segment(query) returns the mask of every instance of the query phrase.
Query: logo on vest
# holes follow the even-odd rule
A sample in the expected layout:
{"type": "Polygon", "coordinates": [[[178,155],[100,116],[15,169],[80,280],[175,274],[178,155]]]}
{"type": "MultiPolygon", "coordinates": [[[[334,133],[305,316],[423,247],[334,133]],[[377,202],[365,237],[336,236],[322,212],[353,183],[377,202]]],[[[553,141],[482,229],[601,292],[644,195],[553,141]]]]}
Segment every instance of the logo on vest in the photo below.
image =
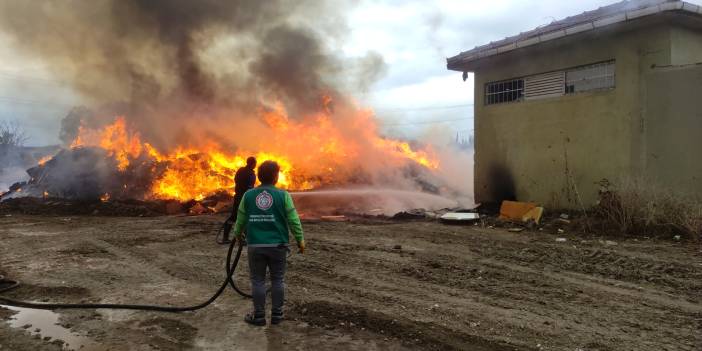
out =
{"type": "Polygon", "coordinates": [[[273,198],[270,193],[264,190],[264,191],[259,194],[255,199],[256,205],[260,210],[267,210],[271,208],[273,204],[273,198]]]}

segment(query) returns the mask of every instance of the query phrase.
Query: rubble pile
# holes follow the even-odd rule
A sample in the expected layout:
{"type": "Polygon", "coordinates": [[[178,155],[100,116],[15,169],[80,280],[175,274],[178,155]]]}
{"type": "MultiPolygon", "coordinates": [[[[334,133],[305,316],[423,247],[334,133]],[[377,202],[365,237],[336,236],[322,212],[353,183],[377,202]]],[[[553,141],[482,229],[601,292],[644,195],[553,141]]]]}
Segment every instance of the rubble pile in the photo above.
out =
{"type": "Polygon", "coordinates": [[[13,184],[9,191],[1,196],[0,200],[27,196],[44,198],[51,197],[73,200],[96,200],[108,198],[117,199],[131,199],[142,198],[148,193],[153,175],[163,166],[150,162],[137,163],[125,170],[119,170],[115,159],[109,156],[104,149],[96,147],[80,147],[82,148],[65,149],[61,151],[48,161],[28,169],[27,173],[30,177],[30,181],[13,184]]]}
{"type": "Polygon", "coordinates": [[[207,198],[200,202],[194,201],[183,203],[176,200],[152,200],[148,201],[134,200],[110,200],[106,201],[96,200],[81,200],[57,198],[17,197],[0,202],[0,215],[24,214],[31,215],[85,215],[108,216],[143,217],[151,216],[217,213],[227,213],[231,211],[232,200],[207,198]],[[196,211],[201,208],[201,212],[196,211]]]}
{"type": "Polygon", "coordinates": [[[155,216],[162,215],[167,213],[166,208],[168,204],[164,202],[146,202],[133,200],[125,201],[114,201],[104,202],[100,201],[72,200],[53,198],[19,197],[6,200],[0,203],[0,215],[10,216],[14,214],[39,215],[58,216],[81,215],[117,216],[138,217],[155,216]]]}

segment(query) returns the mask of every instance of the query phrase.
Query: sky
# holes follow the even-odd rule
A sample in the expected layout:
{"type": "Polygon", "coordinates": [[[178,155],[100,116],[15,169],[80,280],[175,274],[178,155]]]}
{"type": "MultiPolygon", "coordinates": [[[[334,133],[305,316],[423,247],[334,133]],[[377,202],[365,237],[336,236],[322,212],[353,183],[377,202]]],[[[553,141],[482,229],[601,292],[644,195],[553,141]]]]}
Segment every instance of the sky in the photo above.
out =
{"type": "MultiPolygon", "coordinates": [[[[414,138],[425,133],[439,132],[451,135],[460,134],[463,138],[473,132],[473,85],[472,76],[464,83],[459,72],[447,71],[446,58],[480,45],[538,27],[562,18],[616,2],[615,0],[579,0],[575,1],[547,0],[359,0],[358,5],[346,16],[350,32],[343,48],[344,55],[361,57],[370,52],[380,53],[386,65],[383,76],[366,91],[353,92],[357,100],[374,109],[385,134],[397,137],[414,138]]],[[[29,133],[29,145],[57,144],[60,120],[73,105],[80,104],[80,98],[71,90],[69,85],[52,77],[39,58],[22,56],[8,48],[6,38],[0,33],[0,97],[0,120],[17,120],[29,133]]],[[[687,0],[701,6],[702,0],[687,0]]]]}

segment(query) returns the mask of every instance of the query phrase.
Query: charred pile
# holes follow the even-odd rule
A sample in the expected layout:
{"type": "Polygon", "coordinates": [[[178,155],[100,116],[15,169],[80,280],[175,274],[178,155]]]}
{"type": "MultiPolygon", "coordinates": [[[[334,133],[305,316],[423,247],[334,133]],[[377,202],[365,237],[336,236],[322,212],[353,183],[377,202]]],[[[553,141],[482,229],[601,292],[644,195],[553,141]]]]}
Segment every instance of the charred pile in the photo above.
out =
{"type": "Polygon", "coordinates": [[[10,191],[4,195],[0,199],[4,200],[12,198],[29,196],[43,198],[52,197],[70,200],[105,200],[110,198],[119,199],[143,199],[148,192],[155,169],[159,168],[159,164],[145,163],[134,163],[130,168],[123,171],[119,170],[115,159],[109,156],[105,149],[94,147],[80,147],[61,151],[51,159],[27,170],[30,179],[26,182],[17,183],[11,186],[10,191]]]}
{"type": "Polygon", "coordinates": [[[92,215],[103,216],[114,216],[137,217],[157,216],[167,214],[168,202],[164,201],[143,201],[131,200],[119,201],[81,200],[71,200],[56,198],[46,198],[22,197],[20,198],[13,198],[0,202],[0,214],[8,216],[14,214],[37,215],[60,216],[92,215]]]}

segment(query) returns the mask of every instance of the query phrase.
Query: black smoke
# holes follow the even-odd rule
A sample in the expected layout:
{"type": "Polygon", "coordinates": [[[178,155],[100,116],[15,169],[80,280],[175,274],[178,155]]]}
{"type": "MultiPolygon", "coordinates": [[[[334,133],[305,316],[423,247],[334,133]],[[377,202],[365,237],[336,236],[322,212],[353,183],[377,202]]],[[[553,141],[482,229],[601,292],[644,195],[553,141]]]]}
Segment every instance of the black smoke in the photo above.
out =
{"type": "MultiPolygon", "coordinates": [[[[109,120],[116,114],[123,114],[152,142],[165,146],[172,142],[181,143],[188,140],[173,140],[191,137],[192,119],[200,120],[200,124],[236,124],[236,119],[254,114],[264,105],[273,101],[283,103],[293,119],[323,109],[322,96],[332,96],[337,103],[344,103],[345,87],[371,84],[384,65],[377,55],[353,61],[337,54],[348,30],[343,17],[356,1],[288,0],[120,0],[46,0],[26,1],[0,0],[0,29],[13,40],[13,49],[28,55],[41,57],[58,77],[71,82],[75,90],[83,97],[98,121],[109,120]],[[343,75],[345,71],[360,75],[351,79],[343,75]]],[[[75,126],[75,120],[69,120],[63,126],[75,126]]],[[[64,130],[62,136],[66,137],[75,131],[64,130]]]]}

